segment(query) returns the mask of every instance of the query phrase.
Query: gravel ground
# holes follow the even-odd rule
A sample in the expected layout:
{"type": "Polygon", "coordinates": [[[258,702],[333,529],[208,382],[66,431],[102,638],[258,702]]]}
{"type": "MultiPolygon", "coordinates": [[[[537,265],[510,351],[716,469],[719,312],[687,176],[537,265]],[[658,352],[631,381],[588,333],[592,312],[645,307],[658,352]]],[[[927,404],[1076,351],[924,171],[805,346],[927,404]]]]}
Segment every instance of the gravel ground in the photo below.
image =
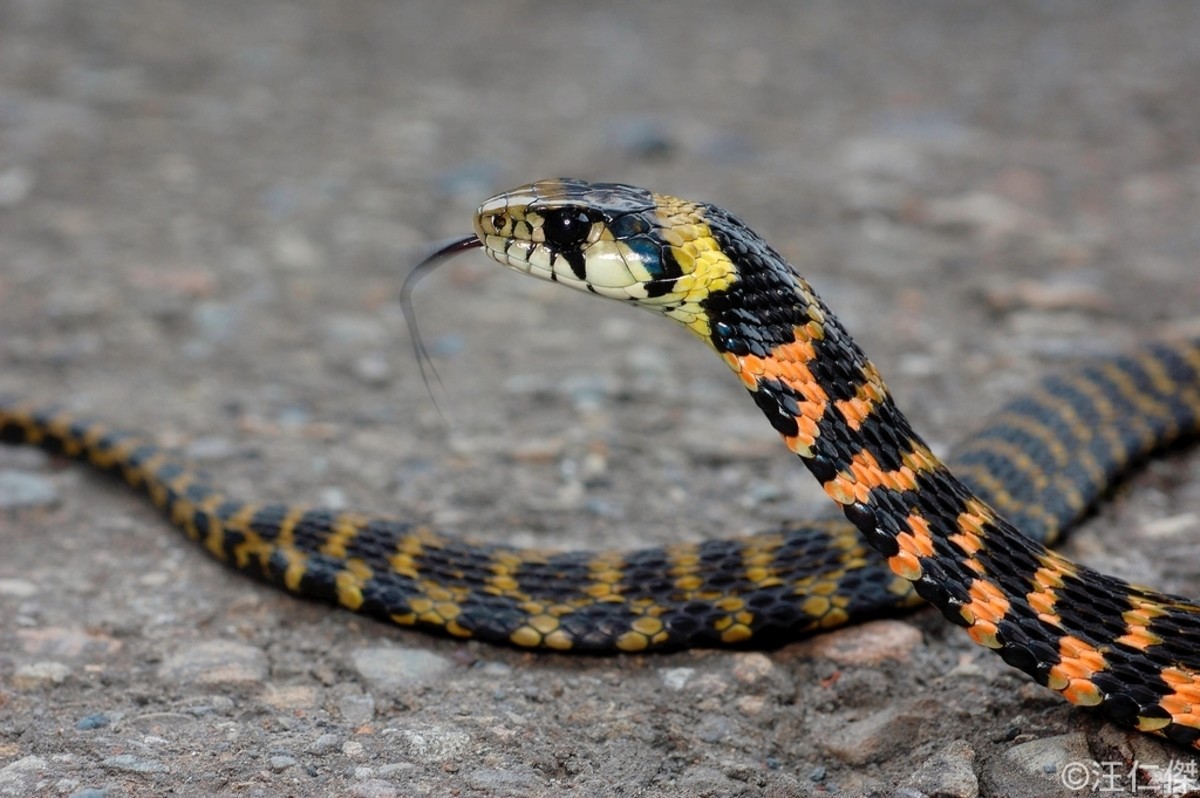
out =
{"type": "MultiPolygon", "coordinates": [[[[1200,318],[1200,6],[1193,3],[683,3],[457,3],[10,0],[0,11],[0,391],[58,400],[183,448],[237,495],[314,501],[408,514],[475,537],[554,547],[614,547],[739,533],[825,509],[821,496],[717,361],[668,324],[506,273],[477,256],[462,258],[421,285],[418,316],[447,390],[444,423],[425,392],[396,300],[401,277],[427,243],[466,231],[473,206],[493,191],[553,174],[626,181],[723,204],[744,217],[808,274],[872,353],[919,429],[943,447],[1043,369],[1200,318]]],[[[1062,796],[1110,787],[1166,795],[1197,762],[1189,753],[1115,730],[1030,683],[925,611],[762,652],[689,651],[665,656],[590,658],[536,655],[408,632],[286,596],[222,569],[172,532],[154,511],[110,481],[28,450],[0,449],[0,796],[950,796],[1062,796]]],[[[1200,459],[1185,449],[1136,474],[1069,543],[1069,553],[1103,569],[1174,591],[1200,596],[1200,459]]]]}

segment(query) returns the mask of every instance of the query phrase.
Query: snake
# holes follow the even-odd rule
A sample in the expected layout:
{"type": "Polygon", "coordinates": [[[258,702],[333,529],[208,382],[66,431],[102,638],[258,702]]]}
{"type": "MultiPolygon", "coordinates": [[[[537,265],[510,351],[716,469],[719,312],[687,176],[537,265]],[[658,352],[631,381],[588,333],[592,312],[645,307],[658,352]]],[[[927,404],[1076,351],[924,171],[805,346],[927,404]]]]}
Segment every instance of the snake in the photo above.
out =
{"type": "Polygon", "coordinates": [[[1095,708],[1112,721],[1189,747],[1200,747],[1200,605],[1092,570],[1046,548],[1087,513],[1134,464],[1200,430],[1200,338],[1149,340],[1126,352],[1094,356],[1014,397],[942,461],[912,429],[875,366],[800,272],[742,221],[720,207],[620,184],[553,178],[497,194],[478,206],[471,234],[451,241],[421,262],[418,272],[474,248],[515,271],[657,313],[683,325],[728,365],[789,450],[798,456],[845,516],[784,523],[755,534],[623,551],[563,551],[528,549],[445,534],[420,521],[302,504],[245,501],[228,496],[196,468],[149,437],[57,405],[0,397],[0,442],[37,446],[107,471],[148,496],[185,535],[228,566],[289,591],[410,627],[513,646],[562,652],[620,653],[699,647],[775,645],[830,628],[928,602],[978,644],[1074,704],[1095,708]]]}

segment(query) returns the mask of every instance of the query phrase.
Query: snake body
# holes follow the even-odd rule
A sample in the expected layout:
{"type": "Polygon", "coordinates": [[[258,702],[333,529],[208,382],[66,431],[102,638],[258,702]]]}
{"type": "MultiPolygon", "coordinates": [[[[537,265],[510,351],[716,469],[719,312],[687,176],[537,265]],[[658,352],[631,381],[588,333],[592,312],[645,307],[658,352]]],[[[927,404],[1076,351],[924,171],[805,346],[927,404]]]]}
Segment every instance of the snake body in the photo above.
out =
{"type": "Polygon", "coordinates": [[[1091,571],[1045,549],[1134,462],[1200,428],[1200,340],[1149,342],[1133,352],[1092,360],[1012,401],[943,464],[912,430],[873,365],[805,280],[755,233],[723,209],[620,185],[551,179],[500,194],[479,206],[474,236],[447,247],[444,253],[476,246],[501,263],[525,273],[659,312],[681,323],[718,353],[742,381],[763,414],[843,510],[847,519],[790,524],[757,535],[620,552],[545,552],[453,538],[405,520],[307,506],[245,502],[229,498],[184,462],[148,439],[57,408],[0,398],[0,442],[34,444],[88,462],[145,492],[190,538],[233,567],[291,591],[406,625],[525,647],[600,652],[772,643],[927,600],[980,644],[1074,703],[1096,706],[1114,721],[1194,747],[1200,739],[1200,606],[1091,571]]]}

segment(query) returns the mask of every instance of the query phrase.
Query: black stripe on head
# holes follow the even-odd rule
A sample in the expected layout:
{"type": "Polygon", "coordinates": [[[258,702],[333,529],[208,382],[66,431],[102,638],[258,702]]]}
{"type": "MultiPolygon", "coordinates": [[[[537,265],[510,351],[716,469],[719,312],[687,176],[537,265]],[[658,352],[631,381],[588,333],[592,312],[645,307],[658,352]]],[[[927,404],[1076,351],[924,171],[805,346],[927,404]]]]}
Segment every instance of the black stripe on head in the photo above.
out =
{"type": "Polygon", "coordinates": [[[659,268],[654,279],[643,284],[648,298],[655,298],[671,293],[675,291],[677,281],[683,276],[683,270],[675,256],[672,248],[665,246],[658,246],[657,261],[659,268]]]}
{"type": "Polygon", "coordinates": [[[581,281],[587,281],[587,267],[585,254],[580,248],[568,248],[555,251],[557,256],[566,261],[570,267],[573,274],[581,281]]]}

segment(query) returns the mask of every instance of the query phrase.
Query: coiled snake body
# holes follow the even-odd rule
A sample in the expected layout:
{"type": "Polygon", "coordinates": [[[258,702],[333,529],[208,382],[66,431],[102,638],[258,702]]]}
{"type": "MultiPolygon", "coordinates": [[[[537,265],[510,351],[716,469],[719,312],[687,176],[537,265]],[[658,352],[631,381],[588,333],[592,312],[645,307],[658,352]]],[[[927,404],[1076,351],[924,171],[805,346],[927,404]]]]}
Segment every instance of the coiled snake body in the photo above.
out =
{"type": "Polygon", "coordinates": [[[479,206],[474,235],[447,246],[431,260],[474,247],[516,270],[656,311],[681,323],[718,353],[742,381],[759,408],[850,520],[794,524],[748,537],[617,552],[542,552],[454,539],[407,521],[294,505],[250,503],[231,499],[174,456],[145,439],[57,409],[0,398],[0,441],[39,445],[109,470],[148,494],[186,534],[229,565],[292,591],[408,625],[527,647],[592,651],[640,651],[660,648],[776,642],[926,600],[983,646],[1076,704],[1097,706],[1112,720],[1194,747],[1200,739],[1200,606],[1088,570],[1046,549],[1133,462],[1200,426],[1200,340],[1149,343],[1132,353],[1091,361],[1010,403],[943,465],[911,429],[875,368],[804,279],[754,232],[722,209],[621,185],[550,179],[498,195],[479,206]]]}

